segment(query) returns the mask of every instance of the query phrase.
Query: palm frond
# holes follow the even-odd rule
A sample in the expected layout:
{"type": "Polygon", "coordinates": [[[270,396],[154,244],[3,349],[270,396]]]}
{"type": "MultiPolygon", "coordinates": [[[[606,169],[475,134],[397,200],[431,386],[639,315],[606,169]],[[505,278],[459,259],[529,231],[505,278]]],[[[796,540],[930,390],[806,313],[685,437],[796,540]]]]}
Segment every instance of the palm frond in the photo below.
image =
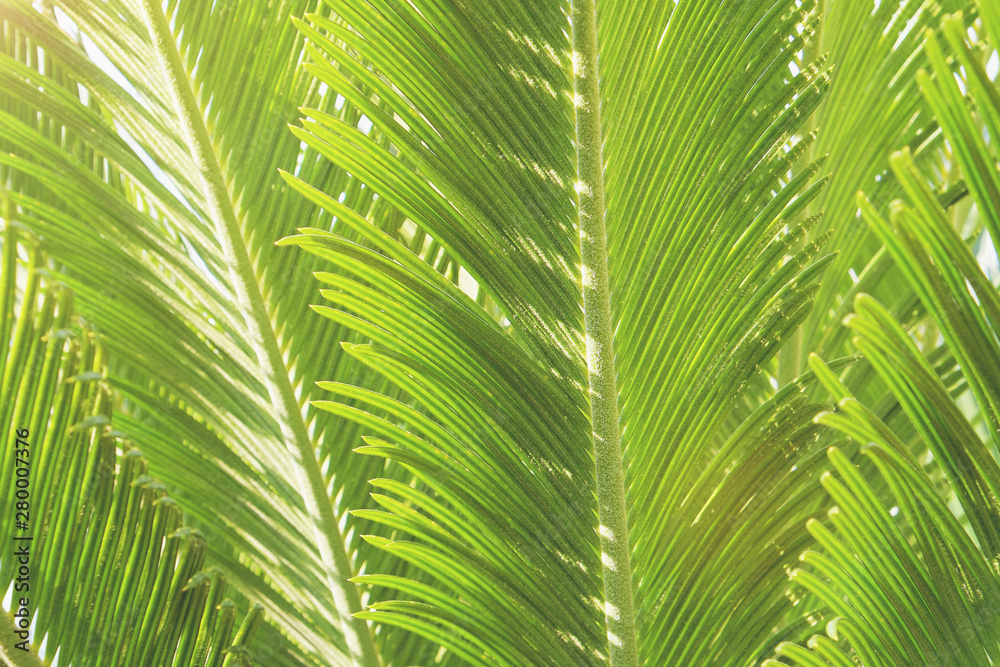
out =
{"type": "Polygon", "coordinates": [[[78,323],[70,290],[50,275],[36,242],[8,225],[3,242],[4,363],[2,380],[4,445],[1,451],[4,514],[0,522],[0,537],[12,550],[0,562],[0,587],[11,595],[10,615],[5,613],[0,652],[12,665],[42,665],[37,652],[44,645],[46,665],[57,653],[62,664],[97,665],[130,665],[139,664],[221,666],[228,656],[245,654],[263,617],[263,608],[256,604],[237,627],[237,606],[230,598],[225,577],[216,569],[206,567],[206,536],[184,524],[182,513],[161,482],[150,475],[146,459],[123,432],[112,428],[112,391],[106,381],[108,355],[97,334],[78,323]]]}
{"type": "MultiPolygon", "coordinates": [[[[817,49],[832,62],[830,93],[813,118],[818,134],[815,153],[830,156],[825,166],[831,181],[814,206],[825,214],[813,233],[832,233],[829,245],[839,251],[836,260],[824,275],[817,301],[825,306],[813,312],[796,347],[803,352],[794,356],[801,364],[812,350],[831,357],[848,353],[847,334],[837,323],[850,312],[854,294],[864,291],[873,294],[902,317],[913,305],[911,296],[875,237],[856,218],[855,193],[864,189],[875,202],[887,202],[900,192],[887,163],[890,152],[909,145],[916,159],[925,162],[935,161],[942,136],[918,89],[915,73],[929,64],[923,45],[923,30],[937,30],[945,12],[963,8],[964,2],[923,3],[919,2],[885,3],[825,2],[817,49]]],[[[802,372],[797,367],[788,372],[802,372]]]]}
{"type": "MultiPolygon", "coordinates": [[[[470,19],[463,5],[433,11],[393,2],[331,3],[336,19],[311,14],[300,28],[309,39],[310,71],[367,115],[389,148],[322,111],[306,109],[298,138],[364,182],[447,249],[511,321],[512,336],[467,296],[424,268],[398,241],[365,232],[375,249],[365,249],[338,235],[365,222],[341,205],[332,233],[313,228],[287,241],[327,259],[338,275],[319,274],[330,304],[316,310],[370,337],[372,344],[344,348],[402,389],[414,406],[337,383],[324,383],[337,400],[316,405],[363,423],[370,434],[360,452],[388,458],[412,470],[417,486],[374,480],[382,512],[358,512],[399,531],[393,539],[370,537],[372,543],[433,576],[433,586],[375,572],[360,579],[376,587],[367,619],[412,629],[477,664],[630,664],[739,663],[765,646],[785,608],[784,586],[767,575],[789,566],[819,497],[792,484],[798,465],[815,475],[818,447],[812,417],[824,408],[800,400],[809,376],[763,405],[739,432],[727,437],[719,427],[780,343],[808,315],[816,277],[832,257],[817,258],[821,243],[806,244],[787,264],[780,260],[815,222],[801,214],[823,185],[810,183],[818,164],[784,180],[807,144],[788,140],[821,98],[827,76],[814,67],[793,78],[785,69],[808,34],[791,39],[810,12],[791,3],[739,3],[730,8],[735,21],[720,21],[716,9],[685,4],[636,12],[602,8],[600,71],[594,54],[562,55],[588,18],[585,4],[569,29],[565,13],[512,2],[484,22],[470,19]],[[615,359],[620,420],[595,408],[597,358],[615,359]],[[607,199],[607,252],[588,246],[587,201],[601,187],[607,199]],[[586,169],[586,114],[598,114],[605,133],[603,172],[586,169]],[[613,503],[601,504],[618,474],[623,479],[629,550],[608,550],[626,537],[612,528],[613,503]],[[732,565],[750,551],[761,558],[757,575],[736,581],[732,565]],[[631,572],[627,607],[616,602],[610,581],[618,570],[631,572]],[[587,308],[606,308],[615,340],[597,334],[587,308]],[[621,436],[623,459],[596,456],[601,440],[621,436]],[[380,590],[389,588],[413,600],[379,601],[380,590]],[[638,657],[629,657],[629,631],[638,633],[638,657]],[[371,405],[366,412],[340,403],[355,397],[371,405]],[[601,264],[606,265],[609,293],[600,289],[601,264]],[[600,100],[587,86],[600,76],[600,100]],[[609,418],[614,432],[596,431],[609,418]]],[[[290,181],[318,202],[321,188],[290,181]]]]}
{"type": "MultiPolygon", "coordinates": [[[[365,480],[384,472],[376,460],[347,456],[355,427],[307,406],[314,379],[335,374],[365,385],[365,380],[337,350],[301,361],[302,350],[350,336],[322,320],[304,325],[308,292],[300,288],[312,269],[307,254],[276,251],[270,241],[294,229],[294,221],[323,220],[318,208],[281,185],[278,165],[318,180],[327,188],[352,190],[352,207],[379,206],[355,178],[316,160],[285,128],[304,98],[333,111],[334,95],[323,95],[308,76],[295,73],[302,42],[286,18],[306,8],[285,3],[253,9],[237,4],[148,6],[80,2],[43,13],[29,3],[13,0],[5,5],[5,121],[0,130],[7,151],[0,160],[13,205],[10,218],[33,228],[77,296],[79,309],[105,337],[114,362],[108,379],[136,411],[156,472],[170,478],[177,500],[218,536],[219,558],[232,567],[240,553],[252,559],[229,574],[247,593],[259,598],[299,643],[319,657],[374,651],[367,627],[349,619],[361,607],[353,586],[343,580],[362,563],[351,561],[359,542],[346,542],[327,489],[331,484],[352,508],[365,506],[365,480]],[[198,471],[213,460],[215,488],[182,471],[198,471]],[[225,518],[235,505],[253,533],[225,518]],[[88,43],[109,58],[111,65],[96,66],[88,43]],[[233,70],[227,55],[231,46],[244,54],[233,70]],[[164,86],[163,63],[173,66],[172,86],[164,86]],[[353,649],[344,644],[344,627],[356,638],[353,649]],[[161,420],[164,414],[181,416],[178,424],[161,420]],[[153,41],[146,24],[161,29],[153,41]]],[[[337,111],[345,120],[359,115],[351,106],[337,111]]]]}
{"type": "MultiPolygon", "coordinates": [[[[856,345],[899,402],[918,437],[914,443],[900,437],[860,401],[816,357],[810,362],[838,403],[838,412],[821,415],[818,420],[866,444],[862,452],[889,489],[881,494],[839,449],[829,451],[838,474],[822,480],[836,504],[825,521],[809,525],[819,549],[803,554],[804,567],[792,574],[793,581],[825,599],[834,615],[824,636],[809,639],[810,656],[799,646],[779,646],[778,653],[804,665],[815,664],[818,656],[842,663],[852,653],[865,664],[983,664],[996,661],[1000,645],[1000,631],[990,610],[1000,603],[998,508],[1000,469],[996,458],[997,344],[995,325],[999,314],[996,291],[908,150],[891,157],[890,164],[905,199],[892,202],[888,219],[864,198],[861,212],[925,306],[960,367],[977,416],[985,422],[985,440],[968,412],[956,398],[924,353],[886,308],[869,296],[859,295],[846,322],[856,345]],[[944,485],[933,479],[941,473],[944,485]]],[[[984,126],[992,134],[1000,101],[980,62],[972,57],[961,15],[945,19],[941,30],[962,65],[970,99],[965,101],[934,33],[928,30],[926,48],[935,75],[919,72],[916,76],[978,207],[980,223],[988,232],[997,224],[995,172],[996,151],[982,140],[984,126]]]]}

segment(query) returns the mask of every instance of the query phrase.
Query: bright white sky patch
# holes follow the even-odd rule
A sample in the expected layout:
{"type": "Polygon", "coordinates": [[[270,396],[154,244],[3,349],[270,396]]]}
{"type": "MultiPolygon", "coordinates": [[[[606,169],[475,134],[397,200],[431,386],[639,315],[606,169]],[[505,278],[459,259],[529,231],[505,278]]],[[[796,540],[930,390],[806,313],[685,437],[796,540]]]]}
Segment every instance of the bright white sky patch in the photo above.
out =
{"type": "Polygon", "coordinates": [[[477,298],[479,288],[478,284],[472,276],[461,266],[459,269],[459,288],[468,296],[473,299],[477,298]]]}
{"type": "Polygon", "coordinates": [[[984,230],[982,236],[977,244],[975,249],[977,262],[989,280],[995,285],[1000,277],[1000,263],[990,235],[988,231],[984,230]]]}
{"type": "Polygon", "coordinates": [[[68,32],[79,36],[85,51],[94,64],[125,90],[128,94],[137,99],[141,99],[138,91],[86,34],[81,34],[77,26],[58,6],[54,10],[58,25],[68,32]]]}

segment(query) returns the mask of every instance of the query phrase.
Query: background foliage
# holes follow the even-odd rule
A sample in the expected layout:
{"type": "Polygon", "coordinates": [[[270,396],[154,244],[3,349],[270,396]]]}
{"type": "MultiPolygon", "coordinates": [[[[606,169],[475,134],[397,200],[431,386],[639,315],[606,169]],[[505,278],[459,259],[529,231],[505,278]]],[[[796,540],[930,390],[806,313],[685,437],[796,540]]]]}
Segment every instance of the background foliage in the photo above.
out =
{"type": "MultiPolygon", "coordinates": [[[[301,1],[0,0],[0,199],[3,224],[2,405],[5,434],[29,425],[34,438],[34,647],[59,664],[264,665],[985,665],[998,661],[1000,586],[1000,350],[997,337],[1000,212],[998,9],[994,2],[882,0],[456,1],[335,0],[301,1]]],[[[12,535],[11,442],[3,444],[1,540],[12,535]]],[[[8,558],[0,559],[0,588],[12,581],[8,558]]]]}

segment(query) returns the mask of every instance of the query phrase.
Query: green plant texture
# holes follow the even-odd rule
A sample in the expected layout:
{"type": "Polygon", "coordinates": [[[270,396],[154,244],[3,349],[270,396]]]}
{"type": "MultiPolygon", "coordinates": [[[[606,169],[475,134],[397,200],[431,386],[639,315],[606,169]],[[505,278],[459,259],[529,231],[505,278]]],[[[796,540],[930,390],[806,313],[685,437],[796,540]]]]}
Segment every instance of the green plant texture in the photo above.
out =
{"type": "Polygon", "coordinates": [[[293,667],[576,667],[863,667],[984,666],[1000,664],[1000,73],[1000,2],[973,0],[0,0],[0,593],[0,661],[15,667],[293,667]]]}

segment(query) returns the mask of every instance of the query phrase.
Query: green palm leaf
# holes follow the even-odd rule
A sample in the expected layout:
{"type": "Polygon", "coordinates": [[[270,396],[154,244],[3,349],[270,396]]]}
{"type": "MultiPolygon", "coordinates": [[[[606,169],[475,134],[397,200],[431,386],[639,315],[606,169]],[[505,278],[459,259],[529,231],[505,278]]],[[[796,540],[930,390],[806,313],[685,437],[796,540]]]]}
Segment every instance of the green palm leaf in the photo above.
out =
{"type": "MultiPolygon", "coordinates": [[[[95,449],[141,485],[108,480],[106,512],[135,512],[169,488],[156,511],[200,532],[180,559],[135,541],[128,557],[158,559],[171,602],[128,596],[151,580],[117,570],[126,542],[90,546],[99,565],[83,589],[107,614],[88,618],[88,628],[120,647],[115,624],[136,604],[180,620],[140,627],[148,664],[197,664],[205,639],[238,645],[226,659],[281,665],[576,665],[931,664],[951,655],[965,665],[995,659],[994,598],[996,381],[996,291],[981,269],[986,229],[996,239],[998,93],[983,64],[993,51],[962,33],[995,36],[998,23],[992,4],[781,0],[406,2],[394,0],[3,2],[0,41],[0,196],[5,197],[4,363],[26,363],[13,317],[16,287],[26,295],[40,274],[15,270],[13,230],[30,229],[81,317],[78,330],[100,338],[100,361],[65,352],[65,364],[89,363],[101,373],[63,387],[54,357],[49,376],[23,383],[25,396],[100,391],[102,423],[86,422],[95,449]],[[269,620],[251,650],[210,624],[225,577],[240,604],[259,600],[269,620]],[[148,463],[106,444],[110,434],[126,433],[148,463]]],[[[69,655],[80,643],[60,616],[48,640],[69,655]]],[[[84,437],[59,421],[52,442],[84,437]]]]}
{"type": "Polygon", "coordinates": [[[149,475],[146,459],[121,431],[111,429],[112,395],[105,381],[107,354],[98,337],[77,323],[70,291],[46,274],[36,243],[20,243],[17,229],[10,225],[4,237],[3,292],[5,334],[2,386],[4,431],[17,437],[5,438],[2,453],[5,516],[0,524],[0,536],[13,554],[0,561],[0,586],[11,593],[10,615],[0,613],[0,654],[14,667],[42,665],[37,649],[47,644],[46,665],[57,652],[63,664],[116,665],[148,664],[221,666],[245,652],[263,618],[263,608],[257,604],[237,629],[235,602],[226,598],[227,582],[218,570],[204,569],[207,542],[201,532],[184,526],[175,500],[165,495],[163,483],[149,475]],[[16,275],[23,276],[23,291],[17,289],[16,275]]]}
{"type": "MultiPolygon", "coordinates": [[[[320,654],[374,653],[368,628],[349,617],[361,607],[355,588],[344,581],[354,570],[327,490],[332,462],[353,499],[374,471],[353,473],[337,441],[325,436],[332,423],[321,413],[298,407],[317,372],[332,373],[342,365],[341,355],[327,355],[321,364],[298,362],[299,351],[326,337],[343,338],[326,326],[298,327],[307,296],[288,275],[305,276],[310,266],[260,240],[281,236],[252,221],[280,224],[319,217],[317,209],[279,185],[276,165],[294,165],[300,147],[283,126],[296,115],[294,98],[319,95],[306,77],[295,75],[295,33],[284,23],[290,6],[233,15],[234,7],[220,5],[208,16],[189,17],[185,10],[82,4],[60,8],[88,38],[74,34],[71,23],[14,1],[4,7],[9,28],[4,70],[10,93],[5,99],[4,140],[12,151],[2,159],[17,218],[37,232],[50,255],[62,266],[84,314],[105,335],[116,362],[110,380],[134,409],[127,418],[156,462],[153,469],[174,485],[179,501],[231,548],[214,556],[243,591],[262,599],[274,618],[284,620],[297,642],[320,654]],[[262,25],[273,31],[283,62],[263,48],[241,66],[258,84],[227,87],[204,67],[189,78],[184,58],[221,32],[234,48],[260,47],[254,32],[262,25]],[[90,42],[106,53],[130,85],[94,66],[83,51],[90,42]],[[252,141],[259,115],[235,112],[264,107],[272,110],[264,120],[274,141],[252,141]],[[232,112],[203,118],[195,97],[217,110],[225,98],[232,112]],[[182,40],[168,36],[168,14],[182,40]],[[170,86],[164,86],[163,67],[175,74],[170,86]],[[45,119],[40,127],[32,120],[39,112],[45,119]],[[146,23],[160,39],[151,41],[146,23]]],[[[301,173],[321,176],[323,184],[347,183],[346,174],[316,165],[304,154],[301,173]]]]}
{"type": "MultiPolygon", "coordinates": [[[[921,350],[883,306],[865,294],[855,300],[855,313],[846,320],[858,346],[898,400],[917,435],[912,439],[899,436],[867,408],[815,357],[812,363],[841,408],[818,419],[866,444],[863,452],[889,487],[882,498],[838,449],[829,454],[839,475],[822,480],[837,506],[830,510],[828,523],[815,522],[809,527],[823,551],[803,554],[805,568],[792,575],[793,580],[829,601],[835,617],[826,628],[831,640],[842,640],[866,664],[987,664],[996,660],[1000,637],[991,609],[1000,602],[997,571],[1000,468],[995,457],[997,384],[995,380],[997,293],[907,150],[892,157],[890,163],[906,199],[892,203],[888,220],[864,199],[862,213],[921,299],[962,368],[962,374],[989,435],[985,440],[921,350]],[[934,482],[943,473],[945,485],[934,482]]],[[[928,31],[926,48],[936,77],[919,71],[917,79],[942,128],[978,208],[981,225],[991,231],[996,224],[995,148],[984,143],[981,126],[995,131],[999,98],[980,61],[972,56],[960,15],[944,21],[943,33],[965,70],[964,80],[977,113],[963,98],[935,35],[928,31]]],[[[835,646],[820,635],[808,643],[814,654],[843,662],[845,645],[835,646]]],[[[817,659],[797,646],[781,646],[777,652],[807,666],[817,659]]]]}
{"type": "MultiPolygon", "coordinates": [[[[372,432],[359,452],[385,457],[412,470],[417,486],[375,480],[381,512],[356,512],[399,531],[395,539],[369,538],[371,543],[435,577],[431,586],[374,572],[360,580],[413,600],[376,602],[364,617],[416,631],[478,664],[743,663],[766,643],[784,612],[784,587],[768,576],[792,562],[794,548],[816,499],[787,480],[817,449],[812,417],[822,408],[798,400],[796,387],[760,407],[750,423],[775,425],[728,434],[721,425],[759,370],[809,311],[813,279],[831,258],[816,260],[819,244],[808,244],[783,266],[781,260],[812,222],[801,213],[819,191],[813,166],[788,182],[779,180],[805,147],[781,149],[819,100],[825,77],[813,69],[788,83],[783,71],[801,42],[782,43],[805,19],[809,9],[771,2],[733,6],[737,20],[720,24],[709,6],[634,14],[609,7],[598,43],[592,6],[573,7],[574,59],[559,55],[568,23],[557,7],[547,14],[513,4],[484,25],[456,11],[425,11],[392,3],[332,3],[339,21],[312,14],[300,28],[311,41],[312,73],[366,114],[399,154],[321,110],[307,109],[299,138],[359,178],[442,244],[511,320],[513,338],[445,280],[420,268],[397,241],[372,235],[373,251],[338,237],[341,215],[352,229],[360,220],[325,198],[338,217],[333,234],[314,229],[289,241],[333,262],[338,276],[319,275],[331,304],[316,309],[373,339],[347,351],[405,391],[417,409],[337,384],[322,384],[339,398],[366,398],[371,413],[329,402],[316,405],[365,423],[372,432]],[[732,566],[747,557],[760,559],[759,579],[734,580],[732,566]],[[638,43],[613,38],[637,33],[630,19],[645,27],[638,43]]],[[[322,196],[290,177],[297,189],[322,196]]]]}

